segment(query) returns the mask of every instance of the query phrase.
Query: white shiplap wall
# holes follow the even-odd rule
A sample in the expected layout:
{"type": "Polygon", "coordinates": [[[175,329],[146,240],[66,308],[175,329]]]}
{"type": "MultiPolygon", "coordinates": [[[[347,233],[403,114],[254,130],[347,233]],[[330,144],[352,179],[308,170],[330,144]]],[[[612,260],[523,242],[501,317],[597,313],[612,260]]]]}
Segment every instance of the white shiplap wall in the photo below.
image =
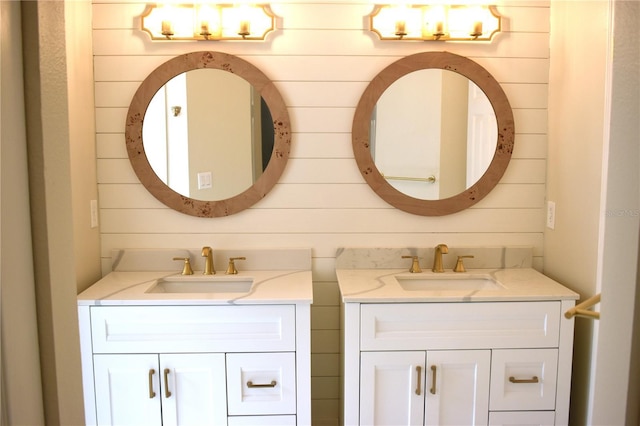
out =
{"type": "Polygon", "coordinates": [[[93,2],[93,40],[95,77],[97,161],[102,244],[103,272],[109,272],[111,248],[161,248],[210,246],[229,248],[311,247],[313,254],[314,300],[312,324],[312,378],[314,424],[336,424],[339,411],[339,298],[333,264],[338,246],[381,247],[429,247],[444,242],[451,246],[496,245],[533,245],[536,266],[541,265],[543,231],[547,141],[547,92],[549,57],[549,4],[545,1],[516,0],[499,2],[498,10],[504,17],[503,32],[490,43],[381,42],[365,30],[365,17],[373,8],[368,0],[346,2],[293,0],[272,2],[278,28],[265,42],[152,42],[137,27],[146,3],[128,2],[93,2]],[[124,121],[129,102],[141,81],[156,67],[175,55],[198,50],[215,50],[234,54],[254,64],[276,83],[289,109],[293,133],[291,158],[279,184],[266,198],[250,209],[230,217],[210,219],[190,217],[168,209],[145,191],[130,167],[124,143],[124,121]],[[393,209],[373,193],[360,176],[351,151],[350,129],[355,107],[369,80],[387,65],[408,54],[432,50],[445,50],[470,57],[489,70],[503,86],[515,112],[516,140],[512,162],[498,187],[475,207],[451,216],[434,218],[415,216],[393,209]]]}

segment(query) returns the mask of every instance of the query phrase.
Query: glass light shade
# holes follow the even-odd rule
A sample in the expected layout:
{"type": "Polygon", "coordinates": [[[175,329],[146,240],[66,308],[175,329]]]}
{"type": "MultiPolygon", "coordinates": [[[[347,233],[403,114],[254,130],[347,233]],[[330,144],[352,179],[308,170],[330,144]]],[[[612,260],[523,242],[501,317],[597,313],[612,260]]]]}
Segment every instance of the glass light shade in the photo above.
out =
{"type": "Polygon", "coordinates": [[[475,41],[490,41],[501,29],[501,18],[493,6],[482,6],[448,5],[435,5],[398,6],[394,5],[377,5],[369,16],[370,30],[378,35],[381,40],[404,40],[475,41]]]}
{"type": "Polygon", "coordinates": [[[263,40],[269,32],[275,29],[275,18],[267,5],[255,5],[243,4],[236,6],[229,4],[212,4],[200,3],[195,5],[191,4],[169,5],[148,5],[147,9],[141,18],[141,29],[149,34],[152,40],[263,40]]]}

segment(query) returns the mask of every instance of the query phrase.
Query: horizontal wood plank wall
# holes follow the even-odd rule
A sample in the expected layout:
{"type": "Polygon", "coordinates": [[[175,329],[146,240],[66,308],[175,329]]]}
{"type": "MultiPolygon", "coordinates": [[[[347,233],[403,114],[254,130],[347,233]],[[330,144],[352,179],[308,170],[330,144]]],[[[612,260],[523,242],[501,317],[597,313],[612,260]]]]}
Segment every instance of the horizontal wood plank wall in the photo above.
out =
{"type": "Polygon", "coordinates": [[[522,245],[534,247],[534,265],[541,266],[547,146],[547,96],[549,55],[549,2],[516,0],[497,2],[505,30],[490,43],[381,42],[365,30],[365,16],[372,10],[371,1],[323,1],[293,0],[272,2],[278,29],[263,42],[153,42],[137,28],[146,4],[133,1],[94,1],[93,6],[93,35],[96,113],[96,136],[103,271],[110,271],[110,250],[118,248],[161,248],[210,246],[229,248],[311,247],[313,254],[314,305],[312,311],[312,377],[314,425],[337,424],[339,413],[339,297],[334,269],[336,248],[345,246],[378,247],[434,246],[444,242],[451,246],[522,245]],[[198,50],[215,50],[234,54],[254,64],[276,83],[289,109],[293,131],[291,158],[280,182],[266,198],[248,210],[227,218],[204,219],[178,214],[158,202],[141,186],[129,164],[124,143],[124,120],[129,103],[140,82],[156,67],[175,55],[198,50]],[[415,216],[396,210],[378,198],[363,181],[353,160],[350,135],[352,118],[359,98],[371,78],[392,62],[415,52],[445,50],[472,58],[490,71],[503,86],[514,110],[517,137],[512,162],[497,189],[471,209],[449,216],[434,218],[415,216]]]}

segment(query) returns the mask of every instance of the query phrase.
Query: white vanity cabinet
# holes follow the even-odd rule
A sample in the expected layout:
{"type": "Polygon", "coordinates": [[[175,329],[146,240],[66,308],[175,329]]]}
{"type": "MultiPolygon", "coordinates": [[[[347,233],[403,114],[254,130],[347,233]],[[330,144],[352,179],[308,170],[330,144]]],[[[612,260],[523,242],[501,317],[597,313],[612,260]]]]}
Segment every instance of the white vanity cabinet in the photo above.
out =
{"type": "Polygon", "coordinates": [[[224,305],[108,305],[79,305],[86,418],[87,424],[108,425],[222,425],[237,426],[255,424],[297,425],[310,424],[310,383],[309,303],[288,304],[224,305]]]}
{"type": "Polygon", "coordinates": [[[573,335],[573,321],[563,317],[562,313],[574,305],[573,300],[502,301],[403,303],[350,302],[347,297],[343,306],[344,394],[343,425],[430,425],[463,424],[468,425],[567,424],[573,335]]]}

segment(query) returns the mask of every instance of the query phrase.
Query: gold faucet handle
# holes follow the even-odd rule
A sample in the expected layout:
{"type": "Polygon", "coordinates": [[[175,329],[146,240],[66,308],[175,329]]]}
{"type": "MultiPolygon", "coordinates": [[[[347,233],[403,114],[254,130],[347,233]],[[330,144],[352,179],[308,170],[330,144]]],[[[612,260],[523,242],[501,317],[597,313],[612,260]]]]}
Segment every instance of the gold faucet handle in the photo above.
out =
{"type": "Polygon", "coordinates": [[[413,259],[412,265],[409,270],[410,273],[421,273],[422,271],[419,264],[419,260],[418,256],[402,256],[402,258],[409,258],[413,259]]]}
{"type": "Polygon", "coordinates": [[[193,275],[193,271],[190,262],[190,258],[188,257],[183,258],[181,257],[174,257],[173,260],[179,260],[184,261],[183,272],[182,270],[182,275],[193,275]]]}
{"type": "Polygon", "coordinates": [[[463,260],[465,258],[474,258],[474,256],[472,255],[464,255],[462,256],[458,256],[456,265],[453,270],[453,272],[466,272],[465,265],[464,267],[463,260]]]}
{"type": "Polygon", "coordinates": [[[231,257],[230,259],[229,257],[229,262],[228,267],[226,273],[227,274],[231,275],[238,274],[238,271],[235,266],[235,260],[246,260],[246,257],[231,257]]]}

